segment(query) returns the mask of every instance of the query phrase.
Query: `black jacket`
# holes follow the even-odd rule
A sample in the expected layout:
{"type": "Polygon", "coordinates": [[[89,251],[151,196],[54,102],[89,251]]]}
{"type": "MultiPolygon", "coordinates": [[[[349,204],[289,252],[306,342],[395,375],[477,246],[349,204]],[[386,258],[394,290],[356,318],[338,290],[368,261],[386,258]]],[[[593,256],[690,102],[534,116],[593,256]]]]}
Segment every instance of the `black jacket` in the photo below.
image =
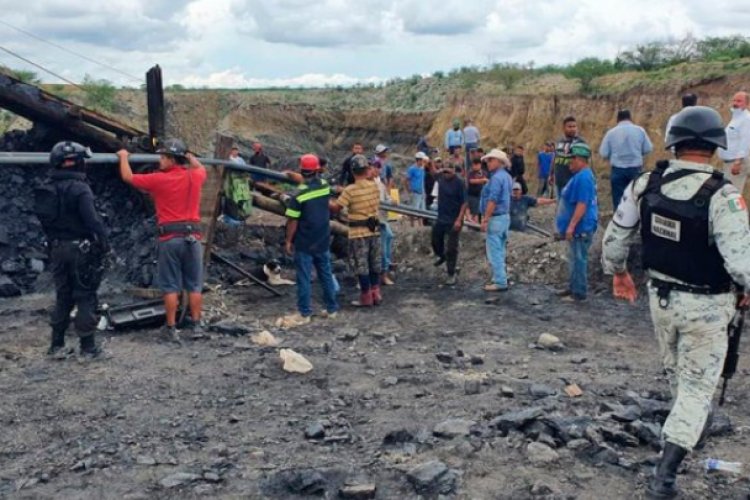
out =
{"type": "Polygon", "coordinates": [[[93,194],[90,187],[87,183],[85,174],[81,172],[58,169],[53,169],[50,174],[50,178],[58,190],[60,198],[60,217],[57,224],[53,227],[45,228],[49,240],[64,240],[87,239],[97,242],[104,247],[108,247],[107,238],[107,230],[102,220],[95,210],[93,194]]]}

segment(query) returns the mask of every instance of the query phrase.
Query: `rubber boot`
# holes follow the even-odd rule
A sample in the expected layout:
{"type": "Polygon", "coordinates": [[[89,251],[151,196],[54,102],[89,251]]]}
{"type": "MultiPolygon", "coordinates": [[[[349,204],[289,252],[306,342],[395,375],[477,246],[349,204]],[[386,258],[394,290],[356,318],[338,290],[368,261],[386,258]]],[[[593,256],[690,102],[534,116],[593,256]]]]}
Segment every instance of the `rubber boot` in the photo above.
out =
{"type": "Polygon", "coordinates": [[[382,302],[382,297],[380,288],[379,284],[371,287],[372,302],[375,306],[379,306],[382,302]]]}
{"type": "Polygon", "coordinates": [[[654,500],[660,500],[673,499],[678,493],[676,482],[677,471],[681,463],[687,454],[687,450],[677,445],[667,442],[666,441],[661,459],[655,470],[653,478],[652,478],[646,491],[647,498],[654,500]]]}
{"type": "Polygon", "coordinates": [[[356,300],[352,302],[352,305],[356,307],[369,307],[373,306],[373,300],[372,289],[367,291],[360,294],[360,298],[357,302],[356,300]]]}

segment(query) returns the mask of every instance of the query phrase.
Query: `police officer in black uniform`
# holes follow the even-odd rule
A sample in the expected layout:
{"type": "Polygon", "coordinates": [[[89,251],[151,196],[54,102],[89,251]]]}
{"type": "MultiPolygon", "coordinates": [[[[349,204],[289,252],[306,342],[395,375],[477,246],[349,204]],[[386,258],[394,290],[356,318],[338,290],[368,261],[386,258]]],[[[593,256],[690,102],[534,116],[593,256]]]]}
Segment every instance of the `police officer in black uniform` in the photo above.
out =
{"type": "Polygon", "coordinates": [[[95,335],[97,324],[97,292],[104,269],[104,257],[109,250],[106,228],[95,210],[93,193],[86,181],[85,168],[85,159],[91,157],[90,150],[75,142],[65,141],[55,145],[50,154],[51,171],[47,182],[35,190],[36,210],[49,244],[50,260],[56,291],[56,303],[51,318],[52,334],[48,355],[59,359],[68,357],[74,350],[65,348],[65,335],[73,308],[78,306],[74,324],[80,340],[81,355],[85,358],[96,358],[101,356],[103,350],[96,344],[95,335]]]}

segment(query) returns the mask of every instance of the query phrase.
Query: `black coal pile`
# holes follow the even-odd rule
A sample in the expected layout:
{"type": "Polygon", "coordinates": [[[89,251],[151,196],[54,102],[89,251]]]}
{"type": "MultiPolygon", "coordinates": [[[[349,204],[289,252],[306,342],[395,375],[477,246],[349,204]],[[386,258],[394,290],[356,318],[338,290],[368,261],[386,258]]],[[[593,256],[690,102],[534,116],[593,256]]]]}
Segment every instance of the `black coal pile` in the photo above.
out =
{"type": "MultiPolygon", "coordinates": [[[[50,286],[49,279],[41,278],[49,265],[44,235],[39,222],[34,214],[33,189],[44,181],[49,167],[42,165],[18,166],[4,165],[0,167],[0,296],[13,296],[28,292],[48,290],[50,286]]],[[[97,210],[102,214],[111,232],[110,237],[114,255],[114,263],[107,275],[108,281],[123,282],[138,286],[148,286],[152,283],[156,257],[155,228],[155,219],[152,205],[148,199],[120,181],[115,166],[96,166],[89,169],[88,176],[96,200],[97,210]]],[[[0,139],[1,150],[40,151],[37,132],[11,131],[0,139]]],[[[41,143],[47,151],[51,140],[45,139],[41,143]]]]}

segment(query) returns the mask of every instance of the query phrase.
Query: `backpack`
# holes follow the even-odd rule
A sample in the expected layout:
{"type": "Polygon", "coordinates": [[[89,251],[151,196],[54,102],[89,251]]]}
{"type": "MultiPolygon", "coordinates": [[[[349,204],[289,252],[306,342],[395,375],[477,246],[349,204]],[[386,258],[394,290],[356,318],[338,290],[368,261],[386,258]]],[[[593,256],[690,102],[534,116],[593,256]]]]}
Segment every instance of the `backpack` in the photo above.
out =
{"type": "Polygon", "coordinates": [[[48,179],[42,184],[34,189],[34,212],[45,230],[56,225],[61,217],[63,210],[63,198],[64,192],[61,192],[57,184],[48,179]]]}

